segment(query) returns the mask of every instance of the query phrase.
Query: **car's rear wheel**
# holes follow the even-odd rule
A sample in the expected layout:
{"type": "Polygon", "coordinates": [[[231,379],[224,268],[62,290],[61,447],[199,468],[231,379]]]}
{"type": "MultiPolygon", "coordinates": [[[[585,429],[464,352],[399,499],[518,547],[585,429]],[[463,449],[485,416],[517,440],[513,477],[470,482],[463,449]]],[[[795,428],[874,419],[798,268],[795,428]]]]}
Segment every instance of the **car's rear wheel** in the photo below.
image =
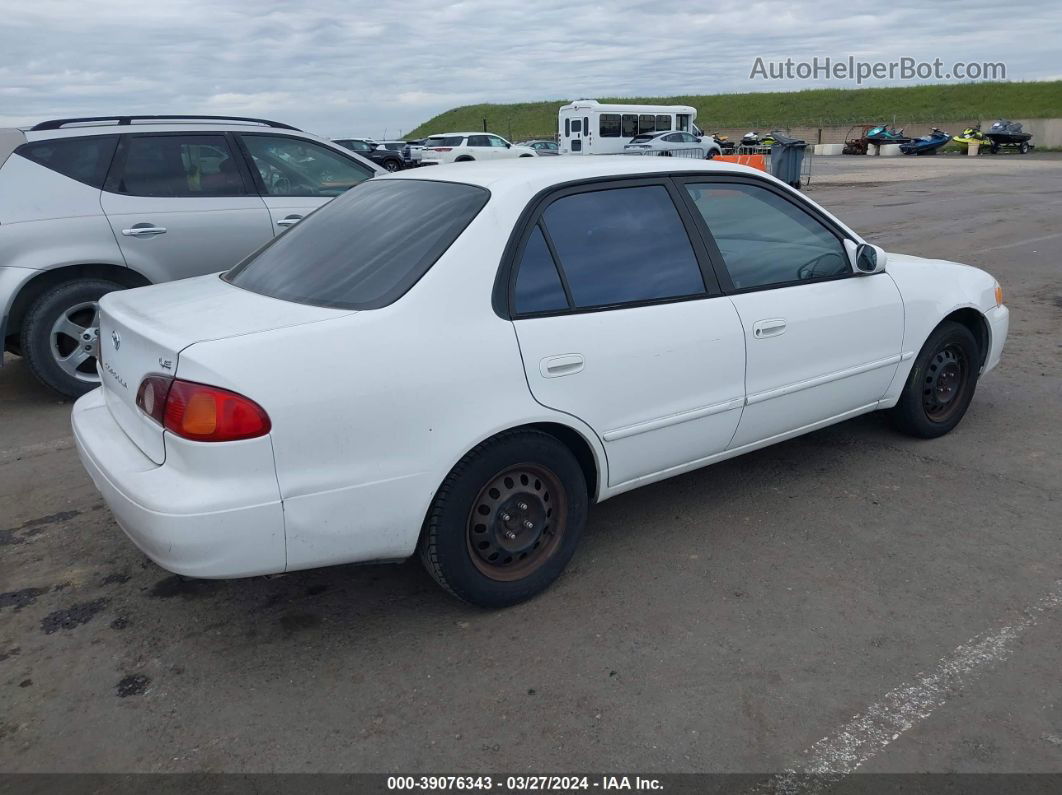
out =
{"type": "Polygon", "coordinates": [[[484,607],[505,607],[527,600],[547,588],[561,573],[573,555],[585,523],[588,502],[585,476],[572,452],[556,438],[538,431],[507,432],[478,445],[457,464],[440,487],[427,518],[420,545],[421,558],[430,574],[447,590],[465,601],[484,607]]]}
{"type": "Polygon", "coordinates": [[[897,428],[908,434],[923,438],[934,438],[949,432],[958,425],[972,400],[977,384],[981,358],[978,343],[969,329],[959,323],[948,321],[937,327],[926,342],[916,359],[898,403],[889,413],[897,428]]]}
{"type": "Polygon", "coordinates": [[[99,335],[98,301],[106,293],[123,289],[122,284],[100,279],[84,279],[61,284],[46,292],[33,303],[23,323],[21,345],[23,353],[31,370],[41,382],[62,394],[71,397],[77,397],[100,385],[94,352],[99,335]]]}

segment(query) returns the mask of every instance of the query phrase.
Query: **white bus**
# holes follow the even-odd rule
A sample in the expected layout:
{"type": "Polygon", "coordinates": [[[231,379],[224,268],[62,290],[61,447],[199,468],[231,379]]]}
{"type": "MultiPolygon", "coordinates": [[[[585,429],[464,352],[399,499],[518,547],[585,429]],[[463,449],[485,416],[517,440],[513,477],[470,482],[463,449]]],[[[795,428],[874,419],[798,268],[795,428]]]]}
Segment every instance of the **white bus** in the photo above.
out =
{"type": "Polygon", "coordinates": [[[623,152],[623,148],[635,135],[670,130],[699,133],[694,124],[696,109],[691,106],[636,105],[632,104],[602,104],[592,99],[575,100],[561,107],[558,114],[558,137],[560,154],[615,154],[623,152]]]}

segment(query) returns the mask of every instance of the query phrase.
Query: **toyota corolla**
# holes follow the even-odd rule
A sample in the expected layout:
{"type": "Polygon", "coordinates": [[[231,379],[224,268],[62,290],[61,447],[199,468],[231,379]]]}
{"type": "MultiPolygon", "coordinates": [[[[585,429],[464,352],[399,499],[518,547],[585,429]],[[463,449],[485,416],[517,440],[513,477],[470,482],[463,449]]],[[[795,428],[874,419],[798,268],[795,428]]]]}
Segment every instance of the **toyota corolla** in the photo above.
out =
{"type": "Polygon", "coordinates": [[[505,607],[535,595],[557,578],[575,552],[591,503],[872,411],[887,411],[900,431],[929,439],[949,432],[962,420],[979,378],[998,364],[1009,323],[1001,288],[991,275],[966,265],[883,252],[813,202],[763,173],[733,165],[645,158],[554,159],[445,166],[372,179],[341,196],[226,273],[110,294],[101,300],[100,387],[75,403],[72,421],[82,461],[125,532],[142,551],[169,571],[195,577],[231,578],[420,555],[430,574],[451,593],[474,604],[505,607]]]}

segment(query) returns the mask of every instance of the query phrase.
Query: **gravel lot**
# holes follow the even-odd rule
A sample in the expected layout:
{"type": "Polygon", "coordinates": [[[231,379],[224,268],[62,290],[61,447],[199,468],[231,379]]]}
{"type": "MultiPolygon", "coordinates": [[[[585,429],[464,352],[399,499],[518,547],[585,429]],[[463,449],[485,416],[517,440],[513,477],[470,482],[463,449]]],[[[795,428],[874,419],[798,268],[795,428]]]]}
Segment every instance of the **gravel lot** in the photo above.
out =
{"type": "Polygon", "coordinates": [[[884,248],[985,266],[1003,282],[1013,318],[1002,366],[983,381],[963,425],[948,437],[928,443],[899,436],[878,416],[866,417],[619,497],[596,508],[570,571],[546,595],[512,610],[489,613],[463,606],[441,593],[417,563],[307,571],[278,578],[222,582],[182,582],[143,558],[117,528],[76,458],[68,428],[69,407],[33,381],[21,360],[8,356],[0,385],[0,771],[759,772],[824,765],[870,771],[1062,772],[1062,551],[1059,497],[1062,483],[1062,280],[1062,156],[922,159],[818,158],[810,194],[884,248]]]}

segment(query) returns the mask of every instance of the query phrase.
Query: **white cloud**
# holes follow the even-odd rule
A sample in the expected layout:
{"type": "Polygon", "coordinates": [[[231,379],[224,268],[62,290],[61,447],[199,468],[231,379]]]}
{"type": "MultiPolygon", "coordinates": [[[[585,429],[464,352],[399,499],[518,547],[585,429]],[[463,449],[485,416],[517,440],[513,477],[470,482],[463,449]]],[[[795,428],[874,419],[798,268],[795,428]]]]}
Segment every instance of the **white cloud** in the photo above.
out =
{"type": "Polygon", "coordinates": [[[115,113],[229,113],[270,117],[327,135],[352,134],[395,135],[456,104],[600,96],[691,94],[812,87],[813,83],[767,83],[747,79],[755,58],[809,60],[813,55],[891,60],[907,55],[921,60],[1006,61],[1011,80],[1046,78],[1061,72],[1062,6],[1017,0],[1002,7],[994,0],[897,0],[888,4],[858,0],[822,0],[808,5],[772,0],[734,4],[648,0],[574,3],[569,0],[464,0],[406,0],[402,3],[353,5],[332,0],[299,4],[274,0],[187,0],[183,2],[7,0],[0,18],[0,124],[27,123],[50,117],[115,113]]]}

